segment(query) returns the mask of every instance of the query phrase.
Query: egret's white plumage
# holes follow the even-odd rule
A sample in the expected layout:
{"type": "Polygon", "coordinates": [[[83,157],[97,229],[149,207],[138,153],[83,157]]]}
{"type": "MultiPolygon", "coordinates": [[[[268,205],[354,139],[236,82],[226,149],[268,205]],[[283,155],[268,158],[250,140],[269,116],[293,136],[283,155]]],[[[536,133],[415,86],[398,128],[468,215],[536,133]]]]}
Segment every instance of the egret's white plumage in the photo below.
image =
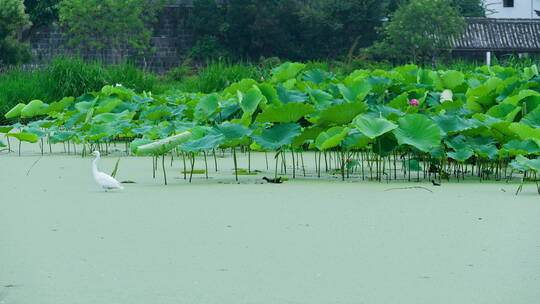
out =
{"type": "Polygon", "coordinates": [[[124,187],[115,179],[109,175],[105,173],[98,171],[98,170],[97,166],[100,159],[100,153],[99,151],[95,151],[91,154],[95,156],[96,156],[92,164],[92,171],[94,179],[98,185],[100,185],[103,189],[107,190],[116,189],[124,189],[124,187]]]}

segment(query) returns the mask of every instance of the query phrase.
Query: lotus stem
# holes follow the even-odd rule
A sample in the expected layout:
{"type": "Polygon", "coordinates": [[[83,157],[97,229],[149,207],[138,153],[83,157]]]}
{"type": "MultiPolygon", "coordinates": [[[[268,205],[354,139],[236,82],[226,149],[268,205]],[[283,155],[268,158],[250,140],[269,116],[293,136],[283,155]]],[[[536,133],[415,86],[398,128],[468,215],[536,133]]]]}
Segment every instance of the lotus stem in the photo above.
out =
{"type": "Polygon", "coordinates": [[[190,173],[189,182],[190,183],[192,182],[192,178],[194,170],[195,158],[195,154],[193,153],[191,153],[191,169],[190,173]]]}
{"type": "Polygon", "coordinates": [[[294,154],[294,151],[291,146],[292,163],[293,173],[293,179],[295,179],[296,175],[296,166],[294,154]]]}
{"type": "Polygon", "coordinates": [[[162,168],[163,172],[164,180],[165,185],[167,185],[167,179],[165,165],[165,154],[166,153],[162,154],[162,168]]]}
{"type": "Polygon", "coordinates": [[[235,175],[235,179],[238,183],[238,173],[237,162],[236,149],[237,148],[233,147],[233,153],[234,167],[235,175]]]}
{"type": "Polygon", "coordinates": [[[206,151],[203,151],[204,158],[205,164],[205,173],[206,179],[210,178],[208,176],[208,169],[207,158],[206,151]]]}
{"type": "Polygon", "coordinates": [[[218,172],[218,168],[217,161],[216,153],[215,149],[213,149],[213,154],[212,152],[213,156],[215,169],[216,172],[218,172]]]}
{"type": "Polygon", "coordinates": [[[185,154],[182,150],[183,166],[184,181],[185,180],[187,179],[187,174],[186,169],[187,171],[186,165],[186,161],[185,154]]]}

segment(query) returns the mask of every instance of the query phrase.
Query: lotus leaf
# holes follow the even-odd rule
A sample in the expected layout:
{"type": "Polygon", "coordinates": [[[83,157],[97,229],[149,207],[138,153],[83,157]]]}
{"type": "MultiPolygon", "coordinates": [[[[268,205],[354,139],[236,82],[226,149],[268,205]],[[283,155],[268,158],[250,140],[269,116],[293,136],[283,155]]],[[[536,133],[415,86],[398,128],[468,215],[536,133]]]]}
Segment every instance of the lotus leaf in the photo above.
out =
{"type": "Polygon", "coordinates": [[[349,132],[349,129],[341,127],[333,127],[328,130],[320,133],[315,141],[315,146],[320,150],[325,150],[336,147],[340,145],[342,140],[346,137],[349,132]]]}
{"type": "Polygon", "coordinates": [[[138,155],[160,155],[168,152],[183,143],[187,141],[192,137],[192,132],[186,131],[179,134],[168,137],[160,140],[154,141],[150,143],[144,144],[137,147],[135,153],[138,155]]]}
{"type": "Polygon", "coordinates": [[[289,104],[272,105],[268,107],[261,113],[257,116],[256,120],[263,123],[266,122],[280,122],[284,123],[291,122],[295,122],[314,111],[314,107],[310,104],[294,103],[287,103],[289,104]]]}
{"type": "Polygon", "coordinates": [[[22,110],[26,105],[22,103],[20,103],[15,106],[3,116],[7,119],[9,119],[14,118],[20,116],[22,110]]]}
{"type": "Polygon", "coordinates": [[[272,76],[274,80],[275,81],[280,82],[284,82],[290,79],[295,78],[297,74],[305,68],[305,64],[297,63],[286,62],[272,70],[272,76]]]}
{"type": "Polygon", "coordinates": [[[9,133],[5,136],[17,138],[18,140],[26,142],[34,143],[38,142],[39,138],[36,134],[22,132],[18,133],[9,133]]]}
{"type": "Polygon", "coordinates": [[[383,118],[377,118],[365,115],[361,115],[354,119],[353,123],[358,129],[362,133],[369,138],[374,139],[390,131],[394,130],[398,126],[383,118]]]}
{"type": "Polygon", "coordinates": [[[366,104],[362,102],[353,102],[355,103],[344,102],[327,108],[321,112],[316,122],[320,125],[336,124],[341,125],[349,123],[358,115],[365,112],[368,108],[366,104]]]}
{"type": "Polygon", "coordinates": [[[252,136],[256,143],[262,147],[266,149],[273,150],[278,150],[283,146],[291,144],[295,137],[301,134],[301,129],[299,125],[295,123],[286,123],[284,124],[278,124],[268,129],[264,129],[261,134],[256,134],[252,136]]]}
{"type": "Polygon", "coordinates": [[[411,114],[398,119],[398,128],[393,131],[400,145],[406,144],[414,147],[424,152],[428,152],[433,147],[439,145],[441,140],[440,129],[434,122],[425,116],[420,114],[411,114]]]}

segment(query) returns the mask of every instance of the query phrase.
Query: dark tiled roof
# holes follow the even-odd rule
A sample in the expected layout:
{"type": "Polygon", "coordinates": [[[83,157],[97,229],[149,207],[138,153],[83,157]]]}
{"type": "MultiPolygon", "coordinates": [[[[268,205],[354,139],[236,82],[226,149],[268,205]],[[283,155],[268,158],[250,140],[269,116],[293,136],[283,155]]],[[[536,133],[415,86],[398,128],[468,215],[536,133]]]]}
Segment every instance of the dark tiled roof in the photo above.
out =
{"type": "Polygon", "coordinates": [[[451,44],[453,50],[464,51],[520,51],[524,52],[531,51],[540,51],[540,19],[502,19],[480,18],[466,18],[468,26],[460,39],[452,39],[451,44]]]}

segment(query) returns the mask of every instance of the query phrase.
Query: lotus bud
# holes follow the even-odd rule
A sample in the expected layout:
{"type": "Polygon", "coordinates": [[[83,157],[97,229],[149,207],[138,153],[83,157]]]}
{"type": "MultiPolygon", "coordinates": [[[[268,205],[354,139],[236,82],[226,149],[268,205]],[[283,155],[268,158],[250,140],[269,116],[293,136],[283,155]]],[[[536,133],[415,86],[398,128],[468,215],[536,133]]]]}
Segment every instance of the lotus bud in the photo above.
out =
{"type": "Polygon", "coordinates": [[[416,99],[411,99],[409,102],[410,105],[413,106],[417,106],[419,105],[419,101],[416,99]]]}
{"type": "Polygon", "coordinates": [[[440,100],[441,103],[448,101],[453,101],[453,94],[451,90],[447,89],[441,93],[440,100]]]}

